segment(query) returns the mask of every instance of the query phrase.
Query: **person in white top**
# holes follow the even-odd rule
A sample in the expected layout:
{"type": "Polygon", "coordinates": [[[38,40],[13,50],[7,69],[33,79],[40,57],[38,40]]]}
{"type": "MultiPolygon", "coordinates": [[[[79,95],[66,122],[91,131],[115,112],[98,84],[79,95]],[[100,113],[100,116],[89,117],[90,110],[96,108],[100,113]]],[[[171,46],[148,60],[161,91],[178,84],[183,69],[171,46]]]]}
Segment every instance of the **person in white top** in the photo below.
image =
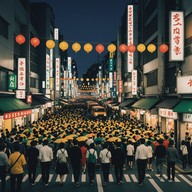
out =
{"type": "Polygon", "coordinates": [[[101,163],[103,175],[104,181],[104,185],[106,185],[107,181],[108,183],[109,173],[111,158],[111,153],[108,149],[108,145],[109,144],[105,143],[103,145],[103,150],[101,150],[99,156],[101,160],[101,163]]]}
{"type": "Polygon", "coordinates": [[[126,146],[127,156],[127,162],[128,168],[131,168],[132,170],[133,165],[133,161],[134,151],[135,151],[134,147],[132,143],[133,142],[129,140],[128,143],[127,148],[126,146]]]}
{"type": "Polygon", "coordinates": [[[141,144],[137,147],[135,157],[136,163],[137,161],[138,177],[138,182],[139,180],[138,184],[140,185],[143,185],[144,181],[145,175],[146,166],[148,157],[148,148],[144,145],[145,143],[145,139],[143,138],[141,138],[140,141],[141,144]]]}
{"type": "Polygon", "coordinates": [[[48,145],[48,140],[44,140],[43,142],[43,146],[44,147],[40,148],[39,152],[39,156],[41,168],[42,174],[42,180],[46,187],[47,185],[48,187],[49,175],[51,164],[51,162],[53,158],[53,154],[52,147],[51,149],[48,145]]]}
{"type": "Polygon", "coordinates": [[[151,145],[151,141],[149,141],[151,140],[147,141],[148,155],[147,168],[148,171],[153,171],[152,166],[153,153],[153,149],[151,145]]]}

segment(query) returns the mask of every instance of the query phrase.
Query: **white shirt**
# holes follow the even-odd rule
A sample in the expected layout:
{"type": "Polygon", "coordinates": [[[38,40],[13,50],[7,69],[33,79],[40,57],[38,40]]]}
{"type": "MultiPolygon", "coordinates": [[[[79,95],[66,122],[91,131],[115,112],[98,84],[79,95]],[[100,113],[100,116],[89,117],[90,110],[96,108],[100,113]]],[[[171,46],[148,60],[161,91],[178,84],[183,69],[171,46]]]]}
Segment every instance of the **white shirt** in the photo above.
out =
{"type": "Polygon", "coordinates": [[[153,150],[151,146],[147,146],[148,150],[148,158],[152,158],[153,156],[153,150]]]}
{"type": "Polygon", "coordinates": [[[126,146],[128,147],[126,148],[127,152],[127,156],[133,156],[134,152],[134,146],[130,144],[126,146]]]}
{"type": "Polygon", "coordinates": [[[101,163],[110,163],[111,156],[111,152],[107,149],[103,149],[103,151],[102,149],[99,155],[99,156],[101,159],[101,163]]]}
{"type": "Polygon", "coordinates": [[[86,158],[89,158],[89,153],[93,154],[93,151],[96,159],[98,159],[97,153],[95,149],[92,149],[92,148],[88,150],[87,150],[87,152],[86,152],[86,158]],[[95,152],[94,151],[95,151],[95,152]]]}
{"type": "Polygon", "coordinates": [[[94,140],[91,138],[87,140],[86,143],[88,146],[92,143],[94,143],[94,140]]]}
{"type": "Polygon", "coordinates": [[[57,159],[59,155],[64,152],[66,159],[68,156],[67,150],[63,149],[61,149],[57,150],[56,158],[57,156],[57,159]]]}
{"type": "Polygon", "coordinates": [[[143,144],[142,144],[138,146],[136,150],[135,159],[136,160],[140,159],[143,160],[147,160],[148,156],[148,148],[143,144]]]}
{"type": "Polygon", "coordinates": [[[46,145],[44,146],[41,148],[40,147],[39,154],[39,158],[41,162],[48,162],[52,160],[53,158],[53,153],[52,148],[50,148],[50,147],[46,145]]]}

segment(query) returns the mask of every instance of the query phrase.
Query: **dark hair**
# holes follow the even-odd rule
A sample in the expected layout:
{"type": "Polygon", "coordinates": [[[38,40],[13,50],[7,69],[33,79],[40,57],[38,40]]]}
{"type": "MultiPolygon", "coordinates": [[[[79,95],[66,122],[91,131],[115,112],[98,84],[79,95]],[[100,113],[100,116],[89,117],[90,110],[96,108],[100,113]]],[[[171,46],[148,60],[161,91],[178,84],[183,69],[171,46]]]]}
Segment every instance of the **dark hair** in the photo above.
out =
{"type": "Polygon", "coordinates": [[[74,145],[78,145],[78,141],[75,139],[74,138],[73,143],[74,145]]]}
{"type": "Polygon", "coordinates": [[[151,141],[149,139],[147,142],[147,145],[151,145],[151,141]]]}
{"type": "Polygon", "coordinates": [[[181,142],[182,145],[185,145],[185,141],[183,139],[181,142]]]}
{"type": "Polygon", "coordinates": [[[31,140],[31,146],[36,146],[37,145],[37,141],[33,140],[32,142],[31,140]]]}
{"type": "Polygon", "coordinates": [[[48,140],[47,139],[43,141],[43,145],[48,145],[48,140]]]}
{"type": "Polygon", "coordinates": [[[64,148],[64,143],[59,143],[59,147],[60,149],[64,148]]]}
{"type": "Polygon", "coordinates": [[[19,151],[20,150],[20,146],[18,142],[15,142],[13,145],[14,151],[19,151]]]}
{"type": "Polygon", "coordinates": [[[173,146],[174,142],[175,141],[171,140],[169,142],[169,146],[173,146]]]}
{"type": "Polygon", "coordinates": [[[90,146],[90,148],[94,148],[94,143],[91,143],[90,146]]]}
{"type": "Polygon", "coordinates": [[[140,139],[141,144],[144,144],[145,143],[145,139],[143,138],[140,139]]]}
{"type": "Polygon", "coordinates": [[[0,151],[3,151],[5,147],[5,145],[1,143],[0,146],[0,151]]]}

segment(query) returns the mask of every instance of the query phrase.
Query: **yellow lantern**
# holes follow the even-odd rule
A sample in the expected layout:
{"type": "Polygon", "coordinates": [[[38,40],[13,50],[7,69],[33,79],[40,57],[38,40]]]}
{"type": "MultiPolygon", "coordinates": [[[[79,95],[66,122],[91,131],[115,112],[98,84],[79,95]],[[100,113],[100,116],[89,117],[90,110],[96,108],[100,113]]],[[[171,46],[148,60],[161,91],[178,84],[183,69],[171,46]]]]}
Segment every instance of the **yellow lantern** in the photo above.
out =
{"type": "Polygon", "coordinates": [[[55,42],[52,40],[47,40],[46,43],[46,47],[50,49],[53,49],[55,46],[55,42]]]}
{"type": "Polygon", "coordinates": [[[98,81],[98,78],[94,79],[97,81],[98,81]]]}
{"type": "Polygon", "coordinates": [[[85,79],[81,78],[81,82],[82,81],[85,79]]]}
{"type": "Polygon", "coordinates": [[[152,53],[156,50],[156,46],[153,44],[151,44],[147,46],[147,50],[152,53]]]}
{"type": "Polygon", "coordinates": [[[76,42],[77,43],[73,43],[72,48],[75,52],[77,52],[81,49],[81,45],[80,44],[76,42]]]}
{"type": "Polygon", "coordinates": [[[76,78],[76,81],[80,80],[78,79],[80,78],[76,78]]]}
{"type": "Polygon", "coordinates": [[[110,53],[112,53],[116,51],[116,46],[114,44],[110,44],[110,46],[109,44],[107,48],[110,53]]]}
{"type": "Polygon", "coordinates": [[[63,51],[64,51],[68,49],[68,43],[64,41],[62,41],[61,43],[60,41],[59,48],[63,51]]]}
{"type": "Polygon", "coordinates": [[[86,78],[86,81],[89,81],[89,78],[86,78]]]}
{"type": "Polygon", "coordinates": [[[88,53],[92,51],[93,47],[90,43],[88,43],[84,45],[84,50],[88,53]]]}
{"type": "Polygon", "coordinates": [[[140,44],[137,46],[137,50],[142,53],[143,52],[146,50],[146,46],[144,44],[140,44]]]}
{"type": "Polygon", "coordinates": [[[93,81],[94,81],[94,78],[90,79],[93,81]]]}

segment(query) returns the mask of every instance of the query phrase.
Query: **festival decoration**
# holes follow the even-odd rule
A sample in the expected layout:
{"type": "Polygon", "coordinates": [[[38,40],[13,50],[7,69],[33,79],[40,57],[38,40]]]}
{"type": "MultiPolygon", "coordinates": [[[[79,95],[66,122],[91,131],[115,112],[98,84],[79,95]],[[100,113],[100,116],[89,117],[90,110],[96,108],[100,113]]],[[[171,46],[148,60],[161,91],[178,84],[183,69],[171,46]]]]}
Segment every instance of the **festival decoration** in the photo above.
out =
{"type": "Polygon", "coordinates": [[[55,46],[55,42],[52,40],[47,40],[46,43],[46,47],[49,49],[53,49],[55,46]]]}
{"type": "Polygon", "coordinates": [[[16,42],[20,45],[24,43],[25,41],[25,37],[22,35],[20,34],[16,36],[16,42]]]}
{"type": "Polygon", "coordinates": [[[36,47],[40,44],[40,40],[36,37],[33,37],[30,41],[30,42],[32,46],[36,47]]]}
{"type": "Polygon", "coordinates": [[[147,50],[151,53],[152,53],[156,50],[156,46],[154,44],[150,44],[147,46],[147,50]]]}
{"type": "Polygon", "coordinates": [[[146,50],[146,46],[144,44],[140,44],[137,46],[137,50],[141,53],[145,51],[146,50]]]}
{"type": "Polygon", "coordinates": [[[75,50],[76,54],[79,50],[80,52],[81,46],[79,43],[76,42],[72,44],[72,48],[74,52],[75,50]]]}
{"type": "Polygon", "coordinates": [[[129,45],[127,48],[127,50],[131,53],[133,53],[136,49],[137,48],[133,45],[129,45]]]}
{"type": "Polygon", "coordinates": [[[98,44],[95,48],[98,53],[101,54],[104,50],[104,46],[102,44],[98,44]]]}
{"type": "Polygon", "coordinates": [[[63,41],[59,43],[59,48],[63,51],[67,50],[69,46],[67,42],[63,41]]]}
{"type": "Polygon", "coordinates": [[[163,53],[167,52],[169,48],[168,45],[164,44],[162,44],[161,46],[160,44],[159,50],[163,53]]]}
{"type": "Polygon", "coordinates": [[[92,51],[93,47],[90,43],[86,43],[84,46],[84,50],[88,53],[92,51]]]}
{"type": "Polygon", "coordinates": [[[107,48],[110,53],[114,53],[116,50],[116,46],[114,44],[110,44],[110,46],[109,44],[107,48]]]}
{"type": "Polygon", "coordinates": [[[125,53],[127,50],[127,45],[123,44],[122,43],[119,47],[119,50],[123,53],[125,53]]]}

